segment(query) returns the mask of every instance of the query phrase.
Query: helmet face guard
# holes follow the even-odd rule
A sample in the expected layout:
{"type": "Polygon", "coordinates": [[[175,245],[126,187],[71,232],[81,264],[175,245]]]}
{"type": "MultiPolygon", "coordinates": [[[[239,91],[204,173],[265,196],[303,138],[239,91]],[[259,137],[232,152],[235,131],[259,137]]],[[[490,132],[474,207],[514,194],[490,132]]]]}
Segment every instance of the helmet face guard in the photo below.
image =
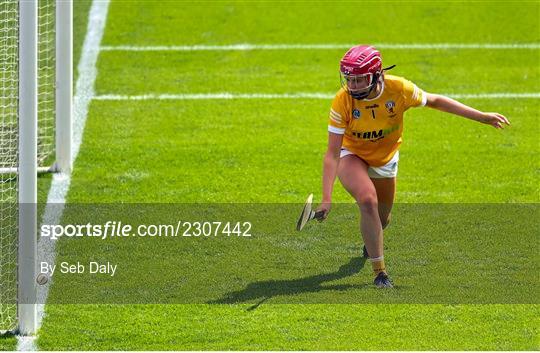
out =
{"type": "Polygon", "coordinates": [[[355,75],[347,74],[340,71],[340,75],[341,87],[347,91],[353,98],[361,100],[362,99],[366,99],[372,92],[376,87],[378,83],[381,76],[381,72],[361,74],[355,75]]]}

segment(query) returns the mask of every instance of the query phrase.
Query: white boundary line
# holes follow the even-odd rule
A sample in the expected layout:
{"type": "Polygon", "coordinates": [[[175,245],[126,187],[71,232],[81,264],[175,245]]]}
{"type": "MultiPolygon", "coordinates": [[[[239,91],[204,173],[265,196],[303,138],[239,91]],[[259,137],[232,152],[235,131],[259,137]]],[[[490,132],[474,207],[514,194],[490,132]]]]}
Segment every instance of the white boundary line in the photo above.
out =
{"type": "MultiPolygon", "coordinates": [[[[247,99],[319,99],[326,100],[333,99],[336,94],[326,93],[306,93],[308,92],[276,94],[256,93],[250,94],[222,92],[220,93],[196,94],[157,94],[131,95],[118,95],[110,94],[94,96],[92,99],[102,101],[133,101],[156,100],[224,100],[247,99]]],[[[490,93],[468,94],[455,94],[449,93],[444,95],[457,99],[525,99],[529,98],[536,99],[540,99],[540,92],[534,92],[530,93],[490,93]]]]}
{"type": "MultiPolygon", "coordinates": [[[[84,128],[90,103],[94,95],[94,85],[97,74],[96,64],[100,49],[100,44],[102,39],[108,12],[109,0],[93,0],[89,15],[87,30],[78,67],[79,74],[75,89],[74,108],[72,154],[72,162],[74,162],[78,154],[82,140],[84,128]]],[[[54,174],[48,196],[47,203],[42,220],[42,224],[55,224],[60,221],[71,180],[70,174],[54,174]]],[[[38,247],[38,261],[46,261],[50,263],[55,263],[55,242],[47,238],[40,237],[38,247]]],[[[44,305],[52,278],[46,285],[38,287],[38,309],[38,327],[40,326],[44,316],[44,305]]],[[[27,337],[18,336],[17,351],[37,351],[36,340],[37,336],[27,337]]]]}
{"type": "MultiPolygon", "coordinates": [[[[123,45],[111,46],[109,45],[100,47],[102,51],[241,51],[264,50],[317,50],[348,49],[356,44],[256,44],[244,43],[242,44],[220,45],[177,45],[143,46],[123,45]]],[[[540,49],[540,43],[401,43],[375,43],[374,46],[379,49],[416,50],[438,50],[461,49],[471,49],[475,50],[480,49],[496,50],[501,49],[527,49],[529,50],[540,49]]]]}

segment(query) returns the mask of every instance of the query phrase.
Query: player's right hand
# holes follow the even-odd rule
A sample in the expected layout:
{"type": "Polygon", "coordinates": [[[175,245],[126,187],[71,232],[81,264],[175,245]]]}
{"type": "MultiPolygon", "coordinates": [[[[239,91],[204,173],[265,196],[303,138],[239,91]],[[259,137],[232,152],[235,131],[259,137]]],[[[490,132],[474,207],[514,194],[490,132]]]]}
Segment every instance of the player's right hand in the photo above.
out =
{"type": "Polygon", "coordinates": [[[316,210],[316,212],[324,211],[322,218],[319,218],[318,221],[321,222],[327,218],[329,213],[331,209],[331,202],[322,202],[316,210]]]}

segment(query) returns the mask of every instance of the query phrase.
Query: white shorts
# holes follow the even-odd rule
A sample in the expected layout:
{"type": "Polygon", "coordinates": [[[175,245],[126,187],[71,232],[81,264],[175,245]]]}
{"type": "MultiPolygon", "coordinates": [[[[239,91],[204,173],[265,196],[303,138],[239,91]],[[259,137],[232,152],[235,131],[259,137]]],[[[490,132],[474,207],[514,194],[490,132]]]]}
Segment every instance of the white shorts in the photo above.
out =
{"type": "MultiPolygon", "coordinates": [[[[380,167],[376,167],[370,166],[368,169],[368,176],[371,178],[393,178],[397,176],[398,169],[399,155],[399,151],[396,152],[390,161],[386,164],[380,167]]],[[[340,154],[340,159],[348,155],[354,155],[354,153],[342,147],[340,154]]]]}

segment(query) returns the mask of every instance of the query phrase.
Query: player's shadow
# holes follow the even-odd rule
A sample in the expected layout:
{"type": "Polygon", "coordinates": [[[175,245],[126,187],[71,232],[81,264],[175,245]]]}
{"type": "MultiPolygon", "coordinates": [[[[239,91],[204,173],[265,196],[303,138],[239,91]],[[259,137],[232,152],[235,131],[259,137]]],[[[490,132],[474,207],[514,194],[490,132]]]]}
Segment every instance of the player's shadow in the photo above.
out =
{"type": "Polygon", "coordinates": [[[207,302],[209,304],[232,304],[246,302],[257,302],[247,310],[253,310],[272,297],[293,295],[302,293],[317,292],[328,290],[335,290],[344,291],[353,288],[363,287],[362,286],[346,284],[340,285],[322,285],[326,282],[337,280],[353,275],[359,272],[364,266],[366,259],[360,256],[360,257],[351,258],[349,262],[341,266],[337,271],[333,272],[295,279],[287,280],[272,280],[250,283],[245,289],[228,293],[218,299],[207,302]]]}

